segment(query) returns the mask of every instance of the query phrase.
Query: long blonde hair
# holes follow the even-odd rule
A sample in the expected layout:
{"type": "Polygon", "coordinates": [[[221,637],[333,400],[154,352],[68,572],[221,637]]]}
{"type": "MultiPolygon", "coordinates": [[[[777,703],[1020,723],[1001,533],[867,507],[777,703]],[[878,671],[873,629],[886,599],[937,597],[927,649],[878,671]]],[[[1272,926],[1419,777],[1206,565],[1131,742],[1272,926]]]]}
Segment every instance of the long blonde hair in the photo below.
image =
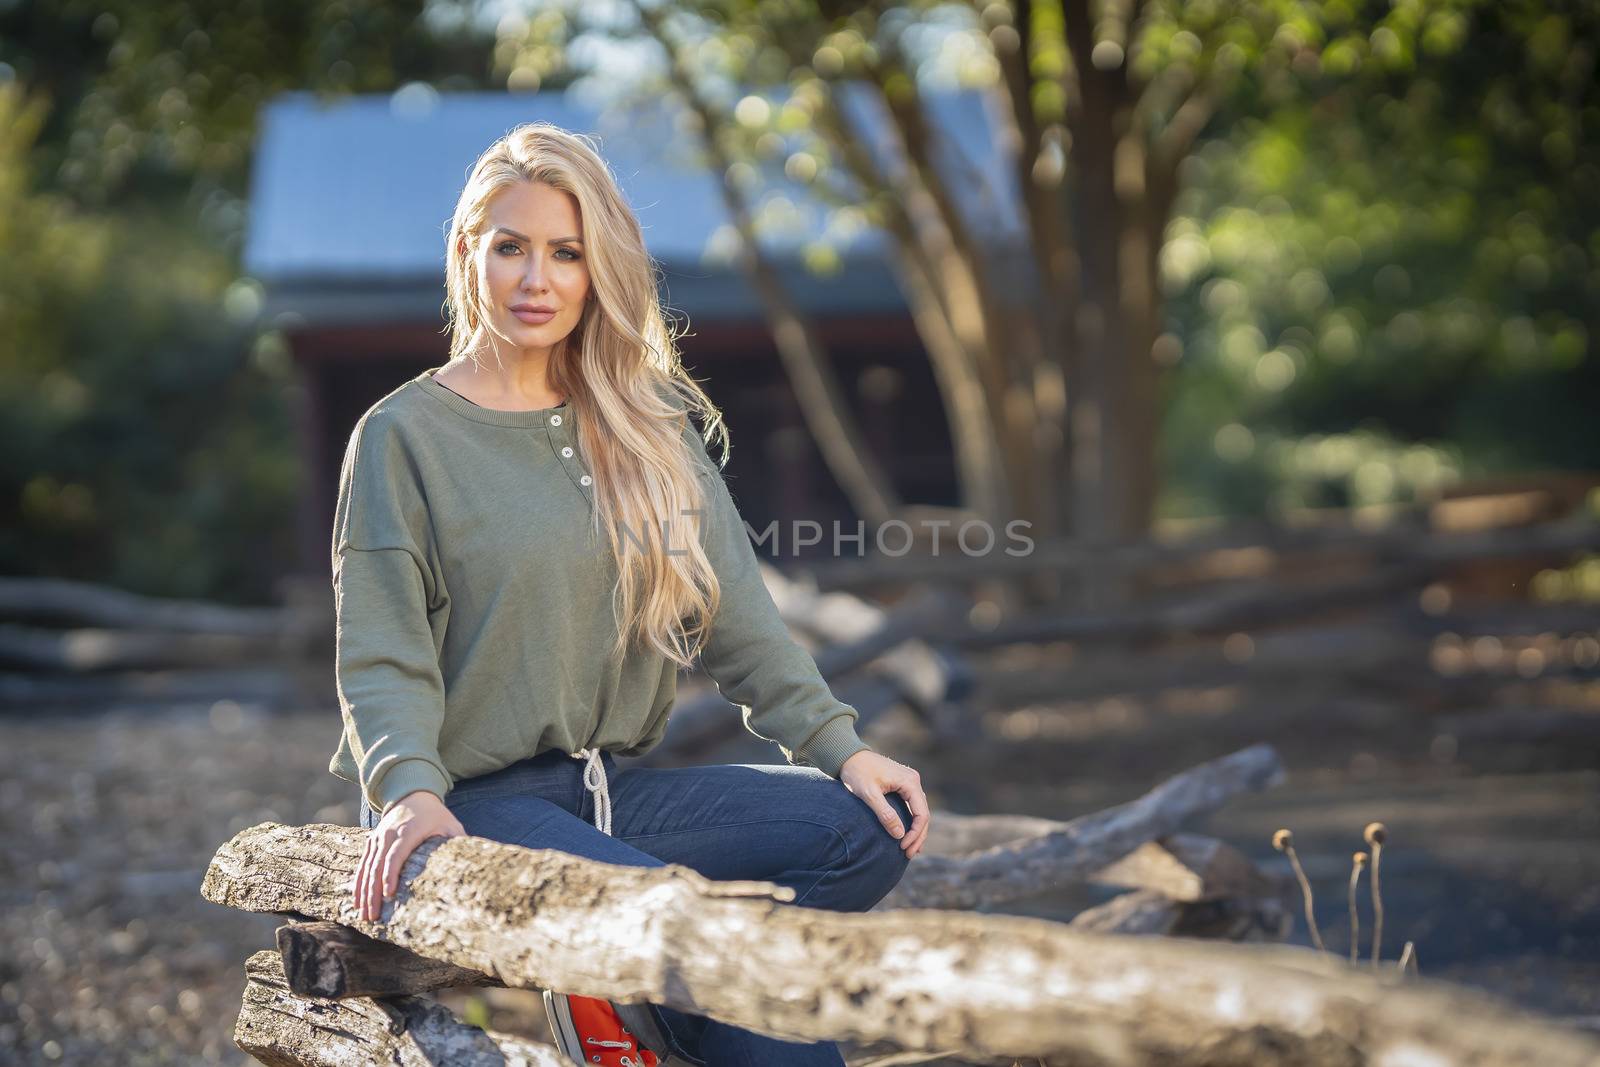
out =
{"type": "Polygon", "coordinates": [[[618,636],[611,653],[621,659],[637,642],[688,668],[703,645],[720,602],[720,584],[700,543],[694,518],[711,503],[703,466],[684,434],[699,432],[684,423],[690,412],[699,412],[710,436],[721,434],[725,461],[729,442],[720,411],[682,366],[674,335],[660,303],[654,273],[638,221],[590,139],[545,122],[519,124],[487,148],[473,165],[450,222],[447,238],[447,301],[451,360],[476,359],[477,340],[485,328],[511,343],[493,324],[470,249],[486,224],[489,200],[502,189],[519,182],[542,183],[571,194],[577,201],[592,293],[575,328],[552,350],[548,384],[573,407],[581,451],[593,476],[595,528],[610,546],[618,577],[612,596],[618,636]]]}

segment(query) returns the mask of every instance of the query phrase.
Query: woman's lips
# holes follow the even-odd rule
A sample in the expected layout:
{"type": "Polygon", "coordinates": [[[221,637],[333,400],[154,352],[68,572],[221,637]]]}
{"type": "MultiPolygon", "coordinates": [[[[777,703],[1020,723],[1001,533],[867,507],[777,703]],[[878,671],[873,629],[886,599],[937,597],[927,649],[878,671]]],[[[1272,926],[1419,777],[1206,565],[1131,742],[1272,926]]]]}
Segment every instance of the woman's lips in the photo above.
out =
{"type": "Polygon", "coordinates": [[[544,324],[555,317],[555,312],[545,311],[512,310],[512,312],[520,321],[530,324],[544,324]]]}

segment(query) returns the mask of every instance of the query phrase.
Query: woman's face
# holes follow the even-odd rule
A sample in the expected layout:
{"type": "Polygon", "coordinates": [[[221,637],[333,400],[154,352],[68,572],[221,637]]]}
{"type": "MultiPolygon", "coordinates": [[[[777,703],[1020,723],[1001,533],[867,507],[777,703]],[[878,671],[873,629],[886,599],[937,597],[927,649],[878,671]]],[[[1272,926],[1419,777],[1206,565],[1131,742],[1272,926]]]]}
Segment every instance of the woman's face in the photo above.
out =
{"type": "Polygon", "coordinates": [[[520,182],[500,190],[489,201],[487,226],[478,246],[480,275],[487,303],[496,317],[495,325],[521,349],[549,349],[568,335],[580,321],[591,286],[584,252],[580,214],[575,197],[543,183],[520,182]]]}

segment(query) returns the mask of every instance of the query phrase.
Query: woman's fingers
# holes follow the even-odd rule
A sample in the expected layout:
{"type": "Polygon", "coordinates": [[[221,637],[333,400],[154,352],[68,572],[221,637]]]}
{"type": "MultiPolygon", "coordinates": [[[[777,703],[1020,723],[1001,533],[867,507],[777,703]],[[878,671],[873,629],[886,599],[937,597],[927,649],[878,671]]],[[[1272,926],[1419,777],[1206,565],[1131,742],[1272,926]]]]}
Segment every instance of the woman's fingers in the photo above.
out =
{"type": "Polygon", "coordinates": [[[358,915],[363,919],[367,918],[367,882],[370,874],[371,860],[374,850],[373,842],[377,834],[373,831],[368,831],[362,854],[356,872],[353,890],[353,900],[358,915]]]}
{"type": "Polygon", "coordinates": [[[376,829],[372,832],[371,853],[367,860],[367,867],[362,893],[362,903],[364,918],[370,922],[375,922],[380,917],[381,908],[377,901],[377,891],[381,869],[381,859],[384,846],[384,833],[376,829]]]}
{"type": "Polygon", "coordinates": [[[904,828],[903,823],[899,816],[888,803],[881,792],[876,792],[868,798],[869,804],[888,833],[898,839],[902,839],[904,835],[904,828]]]}
{"type": "Polygon", "coordinates": [[[913,858],[921,849],[930,821],[930,810],[920,780],[920,775],[914,770],[907,768],[904,774],[897,776],[892,785],[893,790],[903,797],[912,816],[912,823],[901,842],[908,859],[913,858]]]}
{"type": "Polygon", "coordinates": [[[418,821],[405,807],[391,808],[392,818],[386,818],[368,832],[354,878],[352,890],[357,912],[362,919],[375,922],[381,919],[384,902],[397,894],[400,876],[405,864],[421,842],[430,836],[450,837],[466,835],[465,828],[454,818],[432,830],[420,829],[427,820],[418,821]]]}
{"type": "Polygon", "coordinates": [[[391,853],[401,833],[392,827],[386,828],[375,828],[369,835],[368,848],[370,854],[365,857],[365,878],[360,891],[363,918],[374,923],[381,920],[388,866],[387,858],[391,853]]]}
{"type": "Polygon", "coordinates": [[[931,819],[930,809],[924,792],[918,780],[913,780],[909,785],[901,788],[900,792],[905,799],[913,817],[912,826],[907,836],[911,841],[907,851],[908,858],[914,857],[922,848],[931,819]]]}
{"type": "Polygon", "coordinates": [[[402,830],[393,836],[385,848],[381,875],[378,881],[378,888],[381,895],[377,900],[377,907],[381,910],[383,901],[391,898],[395,895],[400,870],[412,850],[406,831],[402,830]]]}

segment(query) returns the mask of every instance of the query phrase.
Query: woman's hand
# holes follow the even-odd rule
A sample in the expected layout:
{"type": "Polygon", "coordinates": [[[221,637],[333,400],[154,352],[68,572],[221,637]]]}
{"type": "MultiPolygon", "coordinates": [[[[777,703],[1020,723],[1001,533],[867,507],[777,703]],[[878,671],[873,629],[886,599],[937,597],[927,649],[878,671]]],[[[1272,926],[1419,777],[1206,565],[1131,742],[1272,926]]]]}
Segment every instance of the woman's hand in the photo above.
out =
{"type": "Polygon", "coordinates": [[[871,750],[861,750],[849,757],[841,767],[840,781],[851,793],[864,801],[876,814],[888,832],[899,840],[908,860],[921,851],[930,821],[930,811],[917,771],[871,750]],[[914,819],[909,831],[905,830],[901,817],[884,798],[886,793],[898,792],[904,799],[914,819]]]}
{"type": "Polygon", "coordinates": [[[354,903],[361,918],[375,922],[380,918],[384,901],[395,896],[402,867],[416,847],[432,836],[452,837],[465,835],[465,829],[437,794],[419,790],[408,794],[392,805],[368,834],[354,880],[354,903]]]}

